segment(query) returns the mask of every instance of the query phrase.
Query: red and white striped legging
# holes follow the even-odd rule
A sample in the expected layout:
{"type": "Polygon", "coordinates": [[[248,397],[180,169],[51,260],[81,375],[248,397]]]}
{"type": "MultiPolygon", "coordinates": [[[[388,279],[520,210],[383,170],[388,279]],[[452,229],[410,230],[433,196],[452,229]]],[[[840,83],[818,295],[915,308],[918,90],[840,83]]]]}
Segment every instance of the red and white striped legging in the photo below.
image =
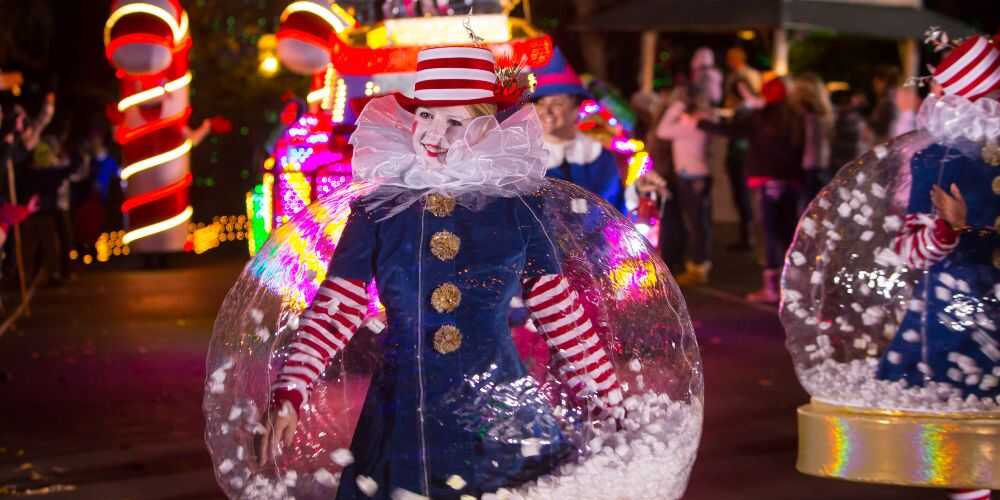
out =
{"type": "MultiPolygon", "coordinates": [[[[546,275],[524,281],[526,305],[550,348],[556,353],[556,374],[575,392],[574,396],[580,399],[593,398],[596,414],[606,416],[611,408],[621,403],[622,396],[613,366],[579,300],[567,281],[561,275],[546,275]]],[[[333,357],[347,346],[363,319],[368,299],[365,285],[362,281],[333,278],[323,282],[313,302],[302,317],[287,357],[272,388],[272,406],[277,408],[288,401],[297,411],[308,398],[309,390],[333,357]]]]}

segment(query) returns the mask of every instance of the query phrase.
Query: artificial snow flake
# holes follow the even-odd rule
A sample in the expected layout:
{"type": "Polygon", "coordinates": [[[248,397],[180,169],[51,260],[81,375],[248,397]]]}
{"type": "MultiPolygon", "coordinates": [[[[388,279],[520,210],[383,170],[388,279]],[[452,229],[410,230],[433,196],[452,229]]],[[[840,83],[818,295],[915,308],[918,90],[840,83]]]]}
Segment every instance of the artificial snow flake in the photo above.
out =
{"type": "Polygon", "coordinates": [[[800,225],[800,229],[807,235],[811,237],[815,236],[817,230],[817,226],[815,220],[811,218],[807,217],[801,220],[800,225]]]}
{"type": "Polygon", "coordinates": [[[218,466],[218,470],[223,474],[227,474],[232,471],[235,466],[232,460],[227,458],[222,461],[218,466]]]}
{"type": "Polygon", "coordinates": [[[365,495],[369,497],[373,497],[378,490],[379,486],[376,481],[369,477],[364,475],[358,475],[356,479],[356,483],[358,487],[365,495]]]}
{"type": "Polygon", "coordinates": [[[877,158],[881,160],[885,159],[888,155],[888,149],[885,145],[881,144],[874,147],[873,150],[877,158]]]}
{"type": "Polygon", "coordinates": [[[920,335],[915,331],[911,329],[906,331],[902,334],[904,340],[908,342],[915,343],[920,340],[920,335]]]}
{"type": "Polygon", "coordinates": [[[270,337],[270,331],[265,327],[262,326],[256,329],[255,335],[257,339],[261,342],[266,342],[270,337]]]}
{"type": "Polygon", "coordinates": [[[852,210],[849,203],[845,202],[839,205],[837,210],[839,215],[844,218],[847,218],[850,214],[852,210]]]}
{"type": "Polygon", "coordinates": [[[320,484],[328,488],[336,488],[339,484],[339,476],[331,473],[325,468],[321,468],[313,473],[314,479],[320,484]]]}
{"type": "Polygon", "coordinates": [[[588,211],[588,204],[586,199],[580,198],[575,198],[571,200],[571,212],[578,214],[586,214],[588,211]]]}
{"type": "Polygon", "coordinates": [[[874,231],[868,230],[866,230],[861,234],[860,239],[863,241],[870,241],[874,236],[874,231]]]}
{"type": "Polygon", "coordinates": [[[264,315],[262,311],[257,308],[253,308],[250,312],[251,318],[254,324],[259,325],[262,323],[264,315]]]}
{"type": "Polygon", "coordinates": [[[629,363],[628,367],[632,371],[637,373],[641,371],[642,369],[642,365],[641,361],[637,358],[633,358],[629,363]]]}
{"type": "Polygon", "coordinates": [[[460,490],[464,488],[467,484],[465,480],[461,476],[457,475],[452,475],[447,479],[446,484],[454,490],[460,490]]]}
{"type": "Polygon", "coordinates": [[[806,262],[806,258],[800,251],[795,251],[790,254],[793,264],[796,266],[800,266],[806,262]]]}
{"type": "Polygon", "coordinates": [[[402,488],[395,488],[390,497],[391,500],[429,500],[429,497],[424,496],[402,488]]]}
{"type": "Polygon", "coordinates": [[[346,467],[354,462],[354,458],[352,452],[347,449],[340,448],[331,453],[331,460],[336,464],[342,467],[346,467]]]}
{"type": "Polygon", "coordinates": [[[366,321],[365,326],[368,330],[375,334],[378,334],[385,330],[386,326],[379,318],[372,318],[366,321]]]}
{"type": "Polygon", "coordinates": [[[527,457],[539,456],[542,443],[540,439],[534,438],[528,438],[521,441],[521,452],[522,456],[527,457]]]}

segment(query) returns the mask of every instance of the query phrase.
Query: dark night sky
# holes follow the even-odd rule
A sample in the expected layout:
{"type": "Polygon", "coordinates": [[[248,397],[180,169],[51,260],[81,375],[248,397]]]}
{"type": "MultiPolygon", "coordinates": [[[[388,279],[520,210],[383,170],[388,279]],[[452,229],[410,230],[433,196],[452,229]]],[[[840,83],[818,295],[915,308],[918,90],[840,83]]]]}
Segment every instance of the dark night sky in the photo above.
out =
{"type": "MultiPolygon", "coordinates": [[[[256,59],[252,41],[262,32],[272,31],[277,15],[288,0],[184,0],[192,16],[195,45],[193,68],[195,72],[194,120],[220,113],[232,119],[237,130],[247,126],[245,132],[214,140],[195,153],[196,180],[195,203],[205,213],[236,213],[242,210],[242,192],[250,187],[255,176],[256,152],[268,134],[281,91],[290,87],[299,93],[308,85],[307,78],[287,75],[266,83],[254,74],[256,59]],[[226,21],[243,31],[244,40],[228,51],[226,21]],[[243,24],[252,29],[249,35],[243,24]]],[[[30,108],[50,86],[58,85],[63,123],[72,115],[73,129],[81,130],[102,119],[104,106],[116,100],[117,92],[113,71],[103,57],[102,30],[112,0],[0,0],[0,68],[24,70],[27,80],[24,98],[30,108]]],[[[835,72],[844,67],[837,57],[850,61],[858,47],[873,55],[857,63],[852,81],[865,81],[867,69],[879,62],[894,62],[896,51],[893,43],[849,40],[821,41],[834,57],[821,56],[835,72]]],[[[568,0],[534,1],[535,24],[551,32],[573,62],[580,68],[580,52],[576,45],[578,35],[566,29],[573,20],[557,17],[573,11],[568,0]]],[[[927,7],[964,20],[983,32],[1000,29],[1000,8],[995,0],[925,0],[927,7]]],[[[722,49],[733,39],[718,36],[672,35],[660,45],[677,48],[677,61],[684,59],[684,52],[699,43],[722,49]]],[[[609,79],[621,86],[626,95],[635,88],[636,57],[610,58],[609,79]]],[[[609,40],[610,54],[635,53],[639,47],[635,35],[616,35],[609,40]]],[[[829,78],[849,78],[831,74],[822,67],[809,67],[829,78]]],[[[615,5],[613,0],[600,0],[600,5],[615,5]]]]}

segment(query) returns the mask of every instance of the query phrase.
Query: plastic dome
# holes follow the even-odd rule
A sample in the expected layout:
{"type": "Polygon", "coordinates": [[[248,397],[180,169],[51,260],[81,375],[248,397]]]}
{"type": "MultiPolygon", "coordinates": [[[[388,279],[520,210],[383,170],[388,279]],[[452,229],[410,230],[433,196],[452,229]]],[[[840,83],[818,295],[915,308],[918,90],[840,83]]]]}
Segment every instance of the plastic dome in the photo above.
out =
{"type": "MultiPolygon", "coordinates": [[[[881,145],[845,167],[805,210],[786,258],[782,281],[783,295],[781,318],[787,332],[787,344],[801,383],[816,402],[865,410],[883,410],[938,414],[991,414],[1000,411],[1000,378],[997,322],[1000,318],[1000,237],[1000,168],[989,165],[983,157],[983,147],[967,140],[941,141],[922,129],[881,145]],[[961,234],[951,250],[919,229],[933,227],[930,191],[935,185],[947,190],[954,184],[968,202],[969,231],[961,234]]],[[[933,97],[924,107],[924,122],[935,103],[933,97]]]]}
{"type": "MultiPolygon", "coordinates": [[[[485,315],[474,329],[459,321],[462,333],[448,350],[418,348],[424,355],[409,379],[392,383],[413,384],[412,398],[387,385],[386,366],[410,366],[402,345],[421,337],[392,331],[401,320],[399,290],[393,288],[391,276],[377,272],[374,286],[386,307],[373,298],[362,327],[345,350],[335,356],[303,405],[293,442],[263,467],[256,463],[255,439],[259,436],[272,382],[282,365],[300,313],[316,293],[355,198],[366,196],[374,188],[357,184],[307,208],[278,230],[249,264],[220,309],[210,347],[204,408],[207,421],[206,435],[219,483],[230,498],[336,498],[343,478],[350,474],[349,490],[374,498],[662,499],[682,496],[700,439],[703,389],[700,356],[683,297],[663,263],[633,226],[603,201],[567,183],[551,182],[530,200],[508,200],[528,208],[531,216],[519,218],[523,233],[539,229],[558,256],[560,268],[595,326],[597,343],[608,355],[622,390],[622,400],[601,417],[594,417],[594,400],[574,392],[559,374],[558,357],[531,323],[497,339],[498,361],[477,366],[479,331],[494,327],[485,315]],[[379,454],[372,443],[404,449],[393,456],[412,464],[412,469],[392,469],[419,478],[415,486],[405,478],[377,481],[363,472],[379,454]],[[373,412],[379,393],[392,393],[396,405],[373,412]],[[400,437],[395,445],[369,438],[372,432],[400,437]],[[391,422],[413,433],[403,434],[371,422],[391,422]],[[418,415],[415,425],[406,415],[418,415]]],[[[515,226],[492,232],[486,228],[472,261],[457,260],[454,282],[462,291],[460,308],[491,300],[507,311],[504,271],[480,272],[478,267],[519,233],[515,226]]],[[[501,199],[468,215],[485,217],[509,203],[501,199]]],[[[430,291],[427,284],[414,281],[411,293],[430,291]]],[[[531,263],[507,262],[516,270],[531,263]]],[[[508,332],[507,320],[501,317],[500,331],[508,332]]],[[[434,315],[416,321],[433,322],[434,315]]]]}

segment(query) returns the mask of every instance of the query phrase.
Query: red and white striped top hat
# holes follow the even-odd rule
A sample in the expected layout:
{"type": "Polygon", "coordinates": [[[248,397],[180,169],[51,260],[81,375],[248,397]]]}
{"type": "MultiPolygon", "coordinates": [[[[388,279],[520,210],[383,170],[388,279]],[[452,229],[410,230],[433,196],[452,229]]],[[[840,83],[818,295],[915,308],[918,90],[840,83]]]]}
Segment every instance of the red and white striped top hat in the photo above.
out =
{"type": "Polygon", "coordinates": [[[936,68],[934,72],[934,79],[943,87],[945,94],[961,96],[971,100],[975,100],[995,90],[1000,88],[1000,49],[994,41],[984,36],[974,36],[966,40],[948,54],[936,68]]]}
{"type": "Polygon", "coordinates": [[[418,107],[436,107],[490,103],[497,104],[500,109],[510,105],[517,101],[509,96],[499,94],[499,89],[495,58],[492,52],[485,48],[461,46],[422,49],[418,54],[415,84],[412,98],[401,94],[396,94],[397,101],[406,109],[412,111],[418,107]]]}

